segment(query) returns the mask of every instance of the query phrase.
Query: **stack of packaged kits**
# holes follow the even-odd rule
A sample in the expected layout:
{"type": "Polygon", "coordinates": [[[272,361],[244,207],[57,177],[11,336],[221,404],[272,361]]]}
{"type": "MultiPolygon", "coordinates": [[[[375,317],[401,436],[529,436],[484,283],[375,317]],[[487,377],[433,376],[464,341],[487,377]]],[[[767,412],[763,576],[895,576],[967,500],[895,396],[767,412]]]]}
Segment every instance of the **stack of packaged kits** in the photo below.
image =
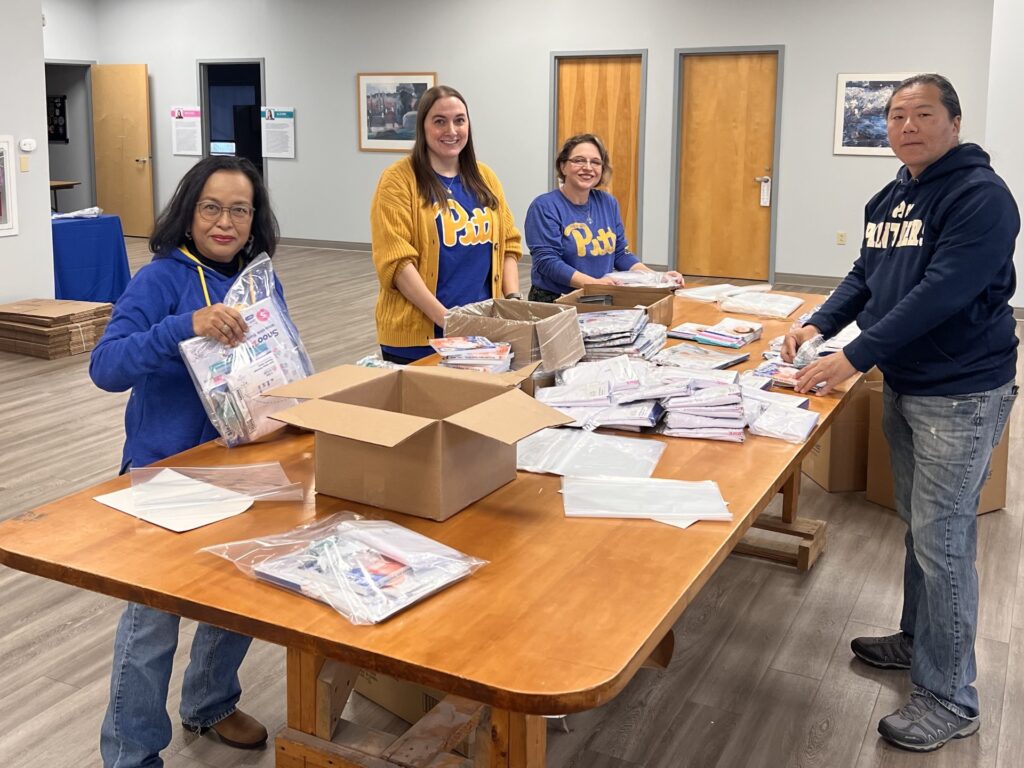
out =
{"type": "Polygon", "coordinates": [[[740,387],[733,384],[700,388],[691,394],[667,398],[661,402],[666,410],[665,420],[660,430],[663,434],[674,437],[709,439],[743,443],[745,422],[742,397],[740,387]]]}
{"type": "Polygon", "coordinates": [[[430,340],[430,346],[441,356],[441,365],[445,367],[489,373],[500,373],[509,371],[514,356],[509,342],[493,342],[482,336],[454,336],[430,340]]]}
{"type": "Polygon", "coordinates": [[[584,361],[594,361],[624,355],[650,360],[664,345],[667,338],[667,328],[662,325],[648,322],[647,314],[642,308],[582,313],[577,317],[586,352],[584,361]]]}
{"type": "Polygon", "coordinates": [[[90,351],[95,347],[102,335],[111,315],[112,307],[111,303],[49,299],[29,299],[0,306],[0,351],[10,352],[52,360],[90,351]]]}
{"type": "Polygon", "coordinates": [[[753,321],[741,320],[727,317],[712,325],[693,323],[684,323],[675,327],[668,331],[668,337],[694,341],[699,343],[730,348],[739,348],[761,338],[763,328],[762,324],[753,321]]]}

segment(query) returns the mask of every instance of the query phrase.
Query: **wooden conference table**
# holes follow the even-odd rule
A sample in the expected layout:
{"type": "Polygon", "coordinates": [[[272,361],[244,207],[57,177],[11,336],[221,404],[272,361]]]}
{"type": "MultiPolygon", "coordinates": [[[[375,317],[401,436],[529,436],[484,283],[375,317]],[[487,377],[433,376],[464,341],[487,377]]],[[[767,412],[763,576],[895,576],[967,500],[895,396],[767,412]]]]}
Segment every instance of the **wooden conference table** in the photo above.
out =
{"type": "MultiPolygon", "coordinates": [[[[304,502],[259,502],[248,513],[180,535],[102,506],[92,496],[129,486],[128,477],[115,478],[0,524],[0,562],[14,568],[217,625],[287,647],[287,726],[277,737],[277,766],[471,766],[448,750],[475,728],[481,737],[476,741],[494,766],[544,766],[546,725],[540,716],[591,709],[613,698],[649,658],[671,658],[672,625],[780,489],[788,486],[793,509],[801,459],[844,402],[840,394],[812,401],[822,418],[815,434],[802,446],[750,435],[745,444],[651,437],[669,442],[655,476],[689,480],[715,478],[735,517],[732,522],[700,522],[685,531],[650,521],[564,518],[557,477],[525,473],[442,524],[313,493],[313,436],[293,432],[276,441],[229,450],[209,442],[162,463],[172,466],[245,464],[278,459],[289,477],[306,485],[304,502]],[[197,551],[207,545],[284,531],[317,515],[344,509],[395,521],[490,562],[467,579],[377,626],[354,626],[322,604],[247,578],[229,562],[197,551]],[[435,687],[452,694],[399,740],[337,723],[358,667],[435,687]]],[[[708,320],[716,314],[715,308],[676,299],[675,322],[708,320]]],[[[750,346],[753,359],[789,322],[766,321],[765,340],[750,346]]]]}

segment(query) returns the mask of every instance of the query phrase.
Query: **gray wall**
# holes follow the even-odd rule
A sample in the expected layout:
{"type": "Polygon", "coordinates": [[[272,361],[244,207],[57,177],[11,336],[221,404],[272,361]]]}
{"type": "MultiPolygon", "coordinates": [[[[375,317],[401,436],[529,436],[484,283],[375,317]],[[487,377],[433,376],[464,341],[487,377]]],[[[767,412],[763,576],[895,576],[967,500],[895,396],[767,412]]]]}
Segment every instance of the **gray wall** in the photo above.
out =
{"type": "MultiPolygon", "coordinates": [[[[994,5],[987,135],[986,149],[991,153],[993,166],[1015,193],[1019,206],[1024,200],[1024,144],[1021,140],[1021,127],[1024,123],[1024,103],[1021,99],[1020,75],[1024,70],[1024,48],[1021,44],[1021,32],[1024,28],[1024,4],[1019,0],[995,0],[994,5]]],[[[1024,234],[1017,238],[1015,260],[1018,279],[1018,288],[1012,304],[1018,308],[1024,305],[1024,234]]]]}
{"type": "Polygon", "coordinates": [[[81,181],[81,185],[72,189],[62,190],[57,193],[58,208],[60,212],[74,211],[95,205],[94,160],[90,86],[87,65],[47,64],[45,68],[46,76],[46,95],[67,95],[67,109],[68,143],[48,143],[50,175],[52,179],[81,181]]]}
{"type": "MultiPolygon", "coordinates": [[[[624,13],[621,2],[592,0],[583,14],[579,6],[535,0],[500,4],[341,0],[223,0],[217,6],[218,19],[231,19],[231,25],[194,23],[211,12],[208,4],[197,0],[95,0],[98,33],[95,58],[105,63],[147,62],[150,68],[157,203],[163,204],[193,159],[171,156],[166,107],[197,102],[196,59],[265,57],[268,101],[297,109],[297,159],[268,161],[269,179],[284,236],[362,242],[369,240],[368,207],[378,175],[399,156],[357,151],[356,72],[437,70],[440,81],[457,86],[469,101],[478,156],[497,170],[520,223],[532,198],[546,189],[548,169],[549,86],[551,50],[649,49],[643,232],[645,261],[669,263],[674,48],[771,44],[786,45],[778,200],[777,272],[843,275],[855,257],[864,201],[896,172],[895,159],[832,155],[836,73],[942,70],[959,86],[965,110],[964,138],[984,139],[993,0],[966,5],[960,0],[909,0],[904,4],[863,0],[853,13],[848,2],[796,0],[721,0],[713,5],[699,0],[635,0],[624,13]],[[849,246],[835,246],[836,230],[849,232],[849,246]]],[[[73,54],[55,47],[81,45],[76,39],[55,37],[48,58],[69,58],[73,54]]],[[[70,0],[46,0],[55,13],[70,0]]]]}
{"type": "Polygon", "coordinates": [[[15,143],[25,138],[34,138],[39,148],[28,155],[29,171],[20,172],[18,158],[25,153],[15,150],[15,168],[19,229],[19,235],[0,238],[0,303],[29,298],[52,298],[54,294],[48,175],[47,140],[41,9],[39,0],[22,0],[4,5],[3,20],[3,43],[0,47],[0,69],[5,75],[0,102],[0,134],[13,135],[15,143]]]}

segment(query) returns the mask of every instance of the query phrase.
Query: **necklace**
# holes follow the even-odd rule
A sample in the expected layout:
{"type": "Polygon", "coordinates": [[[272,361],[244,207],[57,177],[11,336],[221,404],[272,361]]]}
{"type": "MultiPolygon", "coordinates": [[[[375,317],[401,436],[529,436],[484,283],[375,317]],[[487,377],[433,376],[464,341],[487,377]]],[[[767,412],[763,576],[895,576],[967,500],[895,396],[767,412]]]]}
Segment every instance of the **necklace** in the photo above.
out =
{"type": "Polygon", "coordinates": [[[583,209],[581,213],[586,217],[586,223],[589,225],[593,223],[592,220],[591,208],[592,206],[592,199],[589,195],[585,206],[577,205],[576,208],[583,209]]]}
{"type": "Polygon", "coordinates": [[[560,191],[562,191],[564,197],[576,210],[579,216],[586,218],[586,223],[589,225],[593,223],[591,211],[592,207],[593,196],[588,193],[586,202],[583,204],[577,204],[566,194],[564,188],[560,191]]]}
{"type": "Polygon", "coordinates": [[[438,178],[441,182],[449,196],[452,194],[452,188],[459,178],[459,174],[457,174],[453,177],[449,178],[435,172],[438,178]]]}

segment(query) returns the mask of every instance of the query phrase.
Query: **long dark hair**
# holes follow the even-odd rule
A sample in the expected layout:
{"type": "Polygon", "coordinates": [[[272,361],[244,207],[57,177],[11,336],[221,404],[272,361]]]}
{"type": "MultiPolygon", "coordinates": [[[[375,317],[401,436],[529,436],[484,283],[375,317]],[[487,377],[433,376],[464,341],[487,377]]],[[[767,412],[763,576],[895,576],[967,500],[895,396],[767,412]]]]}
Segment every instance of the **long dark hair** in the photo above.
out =
{"type": "MultiPolygon", "coordinates": [[[[436,101],[442,98],[455,97],[466,107],[467,121],[469,117],[468,106],[463,96],[456,90],[448,86],[440,85],[429,89],[420,96],[417,109],[415,142],[410,159],[420,194],[426,204],[440,203],[447,200],[447,192],[431,167],[425,133],[425,125],[427,114],[436,101]]],[[[471,121],[466,144],[459,155],[459,171],[463,185],[481,205],[495,209],[498,205],[497,198],[484,181],[478,166],[472,140],[472,124],[471,121]]]]}
{"type": "Polygon", "coordinates": [[[158,218],[149,241],[150,250],[156,255],[185,243],[203,187],[212,174],[218,171],[241,172],[248,178],[253,188],[253,219],[251,228],[252,242],[246,249],[245,260],[263,251],[273,257],[279,236],[279,226],[270,204],[269,194],[261,176],[251,161],[245,158],[226,156],[210,156],[199,161],[182,177],[171,199],[158,218]]]}

